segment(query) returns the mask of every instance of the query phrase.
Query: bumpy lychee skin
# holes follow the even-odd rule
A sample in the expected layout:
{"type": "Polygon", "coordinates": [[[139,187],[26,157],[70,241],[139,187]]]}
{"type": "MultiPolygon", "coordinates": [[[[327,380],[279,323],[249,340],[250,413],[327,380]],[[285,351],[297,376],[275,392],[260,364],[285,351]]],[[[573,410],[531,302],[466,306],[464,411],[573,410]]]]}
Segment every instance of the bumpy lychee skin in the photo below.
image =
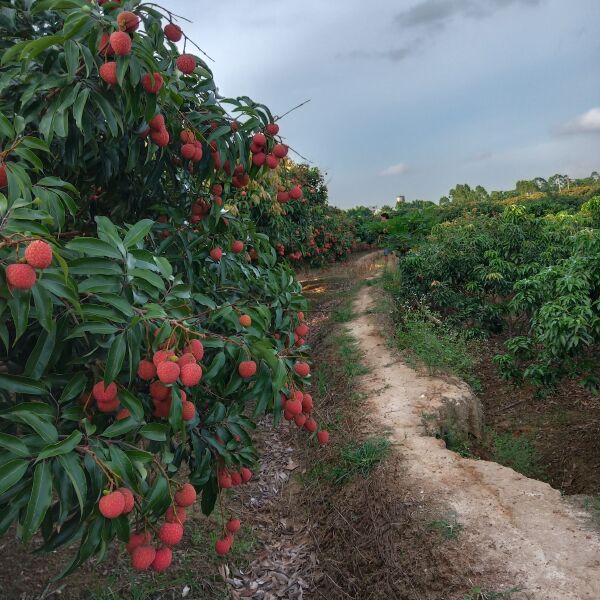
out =
{"type": "Polygon", "coordinates": [[[156,130],[161,130],[165,128],[165,119],[164,117],[160,112],[153,117],[152,118],[148,123],[151,129],[156,130]]]}
{"type": "Polygon", "coordinates": [[[159,364],[169,359],[175,355],[173,351],[169,350],[159,350],[154,353],[153,357],[153,361],[154,365],[158,367],[159,364]]]}
{"type": "Polygon", "coordinates": [[[189,74],[193,73],[196,67],[196,59],[191,55],[187,54],[183,54],[176,59],[176,66],[181,72],[185,74],[189,74]]]}
{"type": "Polygon", "coordinates": [[[136,532],[130,535],[129,541],[126,546],[127,552],[131,555],[135,550],[135,549],[141,546],[149,544],[151,541],[152,537],[150,532],[136,532]]]}
{"type": "Polygon", "coordinates": [[[130,32],[136,31],[139,27],[140,21],[139,17],[132,12],[128,11],[122,11],[117,17],[117,23],[121,31],[130,32]]]}
{"type": "Polygon", "coordinates": [[[299,321],[304,321],[305,317],[304,313],[301,311],[300,310],[297,314],[299,321]]]}
{"type": "Polygon", "coordinates": [[[294,366],[294,372],[301,377],[307,377],[310,373],[310,366],[305,362],[297,362],[294,366]]]}
{"type": "Polygon", "coordinates": [[[263,152],[259,152],[255,154],[254,154],[252,158],[252,162],[254,166],[260,167],[264,165],[267,157],[265,153],[263,152]]]}
{"type": "Polygon", "coordinates": [[[202,377],[202,369],[199,365],[195,363],[191,363],[183,366],[181,370],[180,378],[183,385],[187,387],[192,387],[198,384],[202,377]]]}
{"type": "Polygon", "coordinates": [[[247,378],[251,377],[256,374],[257,368],[257,364],[253,361],[243,361],[239,364],[238,371],[239,375],[243,378],[247,378]]]}
{"type": "Polygon", "coordinates": [[[265,145],[267,141],[266,136],[262,133],[258,133],[253,136],[252,141],[254,144],[261,147],[265,145]]]}
{"type": "Polygon", "coordinates": [[[306,337],[310,331],[308,326],[304,323],[295,328],[295,333],[296,333],[301,337],[306,337]]]}
{"type": "Polygon", "coordinates": [[[269,135],[273,136],[278,134],[280,129],[278,124],[274,123],[270,123],[266,125],[266,130],[269,135]]]}
{"type": "Polygon", "coordinates": [[[311,418],[308,418],[304,424],[304,428],[311,433],[314,433],[317,429],[317,424],[315,420],[311,418]]]}
{"type": "Polygon", "coordinates": [[[111,413],[119,409],[120,405],[119,399],[117,397],[112,400],[106,402],[98,401],[97,406],[99,412],[106,413],[111,413]]]}
{"type": "Polygon", "coordinates": [[[187,351],[191,352],[195,357],[199,361],[201,361],[204,355],[204,349],[203,345],[200,340],[195,339],[188,344],[187,351]]]}
{"type": "Polygon", "coordinates": [[[236,472],[233,472],[230,474],[232,483],[233,486],[237,486],[241,485],[242,481],[242,478],[240,473],[236,472]]]}
{"type": "Polygon", "coordinates": [[[241,240],[237,240],[232,243],[231,250],[234,254],[240,254],[244,249],[244,244],[241,240]]]}
{"type": "Polygon", "coordinates": [[[277,201],[281,204],[287,203],[289,201],[290,197],[289,192],[285,191],[281,191],[277,193],[277,201]]]}
{"type": "Polygon", "coordinates": [[[181,355],[177,362],[178,366],[179,364],[180,369],[187,364],[194,364],[196,363],[196,359],[194,355],[190,352],[186,352],[182,355],[181,355]]]}
{"type": "Polygon", "coordinates": [[[197,495],[194,487],[190,483],[186,483],[176,492],[174,497],[176,504],[182,507],[188,507],[193,505],[196,500],[197,495]]]}
{"type": "Polygon", "coordinates": [[[302,404],[300,401],[296,400],[289,400],[287,403],[286,401],[285,410],[294,416],[299,415],[302,411],[302,404]]]}
{"type": "Polygon", "coordinates": [[[237,533],[240,529],[241,527],[241,523],[239,519],[230,519],[227,524],[226,527],[228,531],[232,534],[233,534],[237,533]]]}
{"type": "Polygon", "coordinates": [[[25,251],[24,256],[28,264],[37,269],[45,269],[49,267],[53,259],[52,247],[46,242],[42,240],[35,240],[28,245],[25,251]]]}
{"type": "Polygon", "coordinates": [[[272,154],[268,154],[265,160],[266,164],[269,169],[276,169],[279,163],[279,159],[275,156],[272,154]]]}
{"type": "Polygon", "coordinates": [[[302,402],[302,406],[303,412],[308,413],[310,413],[313,409],[313,399],[311,395],[309,394],[304,394],[303,397],[302,402]]]}
{"type": "Polygon", "coordinates": [[[180,136],[180,141],[184,144],[193,144],[196,140],[195,135],[192,131],[188,129],[185,129],[181,131],[180,136]]]}
{"type": "Polygon", "coordinates": [[[168,23],[164,28],[164,32],[165,36],[169,41],[174,42],[178,42],[182,37],[183,33],[181,29],[178,25],[172,23],[168,23]]]}
{"type": "Polygon", "coordinates": [[[182,404],[182,419],[187,422],[194,420],[196,413],[196,409],[194,404],[190,401],[183,401],[182,404]]]}
{"type": "Polygon", "coordinates": [[[171,523],[167,522],[162,525],[159,531],[159,538],[164,545],[171,546],[178,544],[181,540],[183,536],[184,531],[183,526],[179,523],[171,523]]]}
{"type": "Polygon", "coordinates": [[[219,262],[221,260],[222,256],[222,252],[221,248],[216,247],[218,248],[213,248],[210,252],[210,256],[215,262],[219,262]]]}
{"type": "Polygon", "coordinates": [[[127,514],[131,512],[134,508],[135,502],[134,496],[130,489],[123,487],[116,489],[116,491],[122,494],[125,500],[125,505],[123,510],[123,514],[127,514]]]}
{"type": "Polygon", "coordinates": [[[108,85],[112,86],[116,86],[118,82],[117,77],[117,63],[112,61],[104,63],[100,66],[99,71],[100,76],[108,85]]]}
{"type": "Polygon", "coordinates": [[[171,564],[172,560],[172,550],[166,546],[160,548],[156,550],[156,554],[154,560],[151,565],[152,570],[156,572],[163,572],[168,569],[171,564]]]}
{"type": "Polygon", "coordinates": [[[288,148],[286,145],[282,144],[277,144],[273,147],[273,151],[274,156],[280,159],[282,159],[287,156],[288,152],[288,148]]]}
{"type": "Polygon", "coordinates": [[[291,199],[296,200],[298,200],[302,198],[303,193],[301,187],[297,185],[290,190],[289,194],[291,199]]]}
{"type": "Polygon", "coordinates": [[[241,470],[241,474],[243,483],[247,483],[251,479],[253,475],[252,471],[248,468],[244,466],[241,470]]]}
{"type": "Polygon", "coordinates": [[[320,444],[322,445],[326,445],[329,441],[330,438],[329,433],[327,430],[322,430],[317,433],[317,438],[320,444]]]}
{"type": "Polygon", "coordinates": [[[156,551],[154,547],[148,545],[144,545],[135,549],[132,554],[132,565],[135,570],[140,571],[144,571],[150,568],[156,557],[156,551]]]}
{"type": "Polygon", "coordinates": [[[170,505],[165,514],[165,520],[170,523],[179,523],[183,525],[187,519],[187,513],[185,508],[178,505],[174,507],[170,505]]]}
{"type": "Polygon", "coordinates": [[[103,34],[98,45],[98,53],[103,56],[114,56],[114,51],[110,45],[109,40],[110,35],[107,33],[103,33],[103,34]]]}
{"type": "Polygon", "coordinates": [[[106,388],[103,381],[99,381],[93,386],[92,391],[94,399],[99,402],[110,402],[114,400],[117,396],[118,390],[116,384],[113,382],[106,386],[106,388]]]}
{"type": "Polygon", "coordinates": [[[165,147],[169,144],[170,136],[167,130],[163,129],[161,130],[155,130],[151,131],[150,136],[152,140],[157,146],[161,147],[165,147]]]}
{"type": "Polygon", "coordinates": [[[227,471],[223,471],[219,473],[218,478],[219,487],[223,489],[226,489],[231,488],[233,484],[231,476],[229,472],[227,471]]]}
{"type": "Polygon", "coordinates": [[[218,540],[215,545],[215,551],[217,555],[222,556],[226,555],[230,550],[233,543],[234,539],[232,535],[227,536],[218,540]]]}
{"type": "Polygon", "coordinates": [[[119,411],[115,417],[116,420],[119,421],[123,420],[131,416],[131,412],[128,408],[124,408],[120,410],[119,411]]]}
{"type": "Polygon", "coordinates": [[[157,94],[162,87],[164,81],[162,77],[159,73],[146,73],[142,79],[142,85],[146,92],[152,94],[157,94]]]}
{"type": "Polygon", "coordinates": [[[181,154],[184,159],[189,160],[193,158],[195,154],[196,148],[197,147],[193,144],[184,144],[181,148],[181,154]]]}
{"type": "Polygon", "coordinates": [[[299,414],[294,417],[294,421],[297,427],[302,428],[306,422],[307,418],[308,418],[307,415],[300,413],[302,414],[299,414]]]}
{"type": "Polygon", "coordinates": [[[123,31],[118,31],[111,34],[109,39],[110,45],[113,49],[115,54],[119,56],[125,56],[130,54],[132,46],[132,42],[130,36],[123,31]]]}
{"type": "Polygon", "coordinates": [[[139,361],[138,367],[137,374],[139,378],[145,381],[149,381],[153,379],[156,375],[156,367],[154,363],[148,360],[144,360],[139,361]]]}
{"type": "Polygon", "coordinates": [[[150,394],[153,400],[157,402],[163,402],[167,401],[171,394],[171,389],[166,387],[161,383],[157,381],[150,384],[149,388],[150,394]]]}
{"type": "Polygon", "coordinates": [[[115,491],[101,498],[98,505],[101,514],[108,519],[114,519],[123,514],[125,507],[125,498],[123,494],[118,491],[115,491]]]}
{"type": "Polygon", "coordinates": [[[244,314],[239,317],[239,322],[241,326],[246,327],[250,327],[252,323],[252,318],[248,315],[244,314]]]}
{"type": "Polygon", "coordinates": [[[160,381],[165,384],[170,384],[175,382],[179,377],[180,373],[180,369],[177,363],[169,361],[164,361],[159,364],[157,368],[157,375],[160,381]]]}
{"type": "Polygon", "coordinates": [[[29,264],[11,264],[7,266],[5,271],[6,275],[6,281],[11,288],[24,290],[29,289],[36,283],[36,272],[29,264]]]}

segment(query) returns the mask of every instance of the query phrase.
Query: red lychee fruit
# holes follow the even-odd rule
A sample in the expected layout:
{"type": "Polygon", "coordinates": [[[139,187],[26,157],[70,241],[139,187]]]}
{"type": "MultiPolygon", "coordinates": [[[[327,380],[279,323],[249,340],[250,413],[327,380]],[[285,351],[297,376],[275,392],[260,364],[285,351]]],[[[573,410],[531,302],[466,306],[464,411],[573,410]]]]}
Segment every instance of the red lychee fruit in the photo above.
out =
{"type": "Polygon", "coordinates": [[[286,191],[281,191],[277,193],[277,201],[282,204],[286,203],[289,201],[290,197],[288,192],[286,191]]]}
{"type": "Polygon", "coordinates": [[[170,523],[175,522],[179,523],[183,525],[187,518],[187,513],[185,508],[181,506],[177,505],[175,507],[171,506],[168,508],[165,514],[165,520],[170,523]]]}
{"type": "Polygon", "coordinates": [[[158,73],[146,73],[142,79],[142,85],[146,92],[152,94],[157,94],[161,88],[164,82],[162,76],[158,73]]]}
{"type": "Polygon", "coordinates": [[[123,494],[117,491],[115,491],[101,498],[98,505],[101,514],[108,519],[114,519],[123,514],[125,507],[125,498],[123,494]]]}
{"type": "Polygon", "coordinates": [[[177,25],[172,23],[168,23],[164,28],[164,32],[165,36],[169,41],[173,42],[177,42],[181,39],[183,34],[182,29],[177,25]]]}
{"type": "Polygon", "coordinates": [[[252,142],[257,146],[263,147],[266,143],[267,142],[266,137],[263,133],[257,133],[252,137],[252,142]]]}
{"type": "Polygon", "coordinates": [[[257,364],[253,361],[242,361],[239,365],[238,369],[239,375],[243,378],[247,378],[251,377],[256,374],[257,368],[257,364]]]}
{"type": "Polygon", "coordinates": [[[149,381],[153,379],[156,375],[156,367],[154,363],[148,360],[141,360],[138,365],[137,375],[141,379],[145,381],[149,381]]]}
{"type": "Polygon", "coordinates": [[[185,483],[176,493],[174,497],[175,501],[179,506],[184,507],[188,507],[194,504],[197,496],[195,488],[189,483],[185,483]]]}
{"type": "Polygon", "coordinates": [[[92,391],[94,399],[99,402],[110,402],[114,400],[117,396],[118,390],[116,384],[113,382],[105,387],[103,381],[99,381],[93,386],[92,391]]]}
{"type": "Polygon", "coordinates": [[[181,131],[180,136],[180,141],[184,144],[193,144],[196,140],[195,135],[192,131],[188,129],[185,129],[181,131]]]}
{"type": "Polygon", "coordinates": [[[317,424],[315,420],[311,418],[308,418],[304,424],[304,428],[311,433],[314,433],[317,429],[317,424]]]}
{"type": "Polygon", "coordinates": [[[115,417],[117,421],[120,421],[125,419],[131,416],[131,412],[128,408],[124,408],[120,410],[119,411],[115,417]]]}
{"type": "Polygon", "coordinates": [[[303,194],[302,190],[300,186],[296,185],[290,190],[289,194],[291,199],[295,200],[299,200],[302,196],[303,194]]]}
{"type": "Polygon", "coordinates": [[[243,467],[240,472],[241,474],[243,483],[247,483],[252,477],[252,472],[249,468],[245,467],[243,467]]]}
{"type": "Polygon", "coordinates": [[[240,529],[241,527],[241,523],[239,519],[230,519],[227,524],[226,527],[228,531],[232,534],[233,534],[237,533],[240,529]]]}
{"type": "Polygon", "coordinates": [[[181,72],[185,74],[189,74],[193,73],[196,67],[196,59],[191,55],[187,54],[183,54],[176,59],[176,66],[181,72]]]}
{"type": "Polygon", "coordinates": [[[195,418],[196,414],[196,409],[194,404],[190,401],[182,401],[182,419],[187,422],[187,421],[191,421],[195,418]]]}
{"type": "Polygon", "coordinates": [[[231,247],[231,251],[235,254],[238,254],[244,251],[244,244],[241,240],[237,240],[232,243],[231,247]]]}
{"type": "Polygon", "coordinates": [[[202,344],[200,340],[195,339],[188,344],[187,351],[191,352],[195,357],[199,361],[201,361],[204,355],[204,349],[202,344]]]}
{"type": "Polygon", "coordinates": [[[188,160],[193,158],[195,154],[196,148],[197,147],[193,144],[184,144],[181,148],[181,154],[183,158],[188,160]]]}
{"type": "Polygon", "coordinates": [[[171,523],[167,522],[162,525],[159,531],[159,538],[164,545],[171,546],[178,544],[181,540],[183,536],[184,531],[183,526],[179,523],[171,523]]]}
{"type": "Polygon", "coordinates": [[[125,506],[124,504],[123,514],[128,514],[133,510],[135,503],[134,495],[130,489],[123,487],[116,489],[116,491],[122,494],[125,500],[125,506]]]}
{"type": "Polygon", "coordinates": [[[149,388],[150,394],[153,400],[157,402],[165,402],[170,396],[171,392],[170,388],[165,387],[162,383],[157,381],[150,384],[149,388]]]}
{"type": "Polygon", "coordinates": [[[304,321],[305,317],[304,313],[301,311],[300,310],[297,314],[299,321],[304,321]]]}
{"type": "Polygon", "coordinates": [[[294,368],[294,372],[301,377],[307,377],[310,373],[310,366],[305,362],[300,362],[302,361],[295,363],[294,368]]]}
{"type": "Polygon", "coordinates": [[[155,557],[151,564],[151,568],[156,572],[162,572],[168,569],[171,564],[172,560],[172,550],[167,547],[162,547],[156,550],[155,557]]]}
{"type": "Polygon", "coordinates": [[[329,433],[327,430],[322,430],[317,433],[317,438],[320,444],[322,445],[326,445],[329,441],[330,438],[329,433]]]}
{"type": "Polygon", "coordinates": [[[122,11],[117,17],[117,23],[120,30],[130,33],[137,30],[139,26],[140,22],[140,18],[132,12],[128,11],[122,11]]]}
{"type": "Polygon", "coordinates": [[[248,315],[244,314],[239,317],[239,322],[241,326],[246,327],[250,327],[252,323],[252,318],[248,315]]]}
{"type": "Polygon", "coordinates": [[[177,363],[169,361],[164,361],[159,364],[157,368],[157,375],[160,381],[165,384],[171,384],[175,382],[179,377],[180,373],[180,369],[177,363]]]}
{"type": "Polygon", "coordinates": [[[117,63],[113,61],[104,63],[100,66],[99,71],[100,76],[108,85],[112,86],[116,86],[118,81],[117,78],[117,63]]]}
{"type": "Polygon", "coordinates": [[[113,49],[115,54],[119,56],[125,56],[130,54],[132,46],[132,41],[129,35],[123,31],[118,31],[111,34],[109,40],[110,45],[113,49]]]}
{"type": "Polygon", "coordinates": [[[154,353],[153,358],[153,362],[157,367],[161,363],[169,359],[175,355],[173,351],[169,350],[159,350],[154,353]]]}
{"type": "Polygon", "coordinates": [[[185,364],[192,364],[196,363],[196,359],[194,355],[189,352],[185,352],[179,359],[177,362],[181,370],[185,364]]]}
{"type": "Polygon", "coordinates": [[[218,540],[215,545],[215,551],[217,555],[222,556],[226,555],[230,550],[234,540],[233,536],[230,535],[218,540]]]}
{"type": "Polygon", "coordinates": [[[194,155],[192,159],[196,162],[198,162],[202,159],[203,155],[203,151],[202,144],[198,141],[194,142],[195,150],[194,155]]]}
{"type": "Polygon", "coordinates": [[[160,130],[155,130],[151,131],[150,135],[151,139],[157,146],[161,147],[165,147],[169,144],[170,138],[168,131],[165,129],[160,130]]]}
{"type": "Polygon", "coordinates": [[[24,256],[28,264],[34,268],[41,269],[45,269],[51,265],[53,254],[51,246],[46,242],[42,240],[35,240],[28,245],[25,251],[24,256]]]}
{"type": "Polygon", "coordinates": [[[265,161],[268,168],[274,170],[272,169],[276,169],[279,163],[279,159],[272,154],[268,154],[265,161]]]}
{"type": "Polygon", "coordinates": [[[210,256],[215,262],[219,262],[221,260],[222,256],[222,252],[221,248],[217,247],[218,248],[213,248],[210,252],[210,256]]]}
{"type": "Polygon", "coordinates": [[[215,196],[221,196],[223,192],[223,186],[219,184],[214,184],[211,189],[211,193],[215,196]]]}
{"type": "Polygon", "coordinates": [[[182,368],[180,376],[182,384],[187,387],[192,387],[198,384],[202,377],[202,370],[201,366],[195,363],[185,364],[182,368]]]}
{"type": "Polygon", "coordinates": [[[152,118],[148,123],[151,129],[156,130],[161,130],[165,128],[165,119],[164,117],[160,112],[153,117],[152,118]]]}
{"type": "Polygon", "coordinates": [[[219,487],[223,489],[227,489],[232,487],[233,484],[231,476],[228,471],[223,471],[219,473],[218,479],[219,487]]]}
{"type": "Polygon", "coordinates": [[[306,337],[307,334],[308,336],[309,331],[309,327],[305,324],[301,324],[295,329],[295,333],[296,333],[301,337],[306,337]]]}
{"type": "Polygon", "coordinates": [[[313,399],[311,395],[309,394],[304,394],[303,397],[302,402],[302,406],[303,412],[308,413],[310,413],[313,409],[313,399]]]}
{"type": "Polygon", "coordinates": [[[135,570],[142,571],[149,569],[156,557],[156,551],[154,547],[147,545],[136,547],[132,554],[132,565],[135,570]]]}
{"type": "Polygon", "coordinates": [[[242,482],[242,478],[240,473],[236,472],[232,472],[231,474],[231,478],[232,486],[239,486],[242,482]]]}
{"type": "Polygon", "coordinates": [[[308,417],[304,414],[303,415],[302,413],[295,416],[294,419],[295,424],[299,427],[303,427],[308,417]]]}
{"type": "Polygon", "coordinates": [[[120,407],[120,402],[118,398],[106,402],[98,401],[97,406],[98,410],[103,413],[110,413],[115,411],[120,407]]]}
{"type": "Polygon", "coordinates": [[[110,35],[107,33],[103,33],[99,42],[98,47],[98,53],[103,56],[114,56],[114,51],[110,45],[109,39],[110,35]]]}
{"type": "Polygon", "coordinates": [[[300,401],[293,399],[295,400],[288,400],[285,406],[285,410],[289,413],[294,417],[302,412],[302,404],[300,401]]]}
{"type": "Polygon", "coordinates": [[[278,124],[274,123],[270,123],[266,125],[266,130],[269,135],[273,136],[278,134],[280,129],[278,124]]]}
{"type": "Polygon", "coordinates": [[[254,154],[252,158],[252,162],[255,166],[260,167],[264,165],[267,158],[266,154],[264,152],[261,152],[254,154]]]}
{"type": "Polygon", "coordinates": [[[7,266],[5,271],[7,283],[11,288],[24,290],[29,289],[36,283],[36,272],[29,264],[11,264],[7,266]]]}
{"type": "Polygon", "coordinates": [[[127,544],[126,548],[128,553],[132,554],[135,549],[143,545],[148,545],[151,541],[152,537],[150,532],[136,532],[131,535],[127,544]]]}
{"type": "Polygon", "coordinates": [[[288,148],[286,145],[282,144],[277,144],[273,147],[273,151],[274,156],[280,159],[282,159],[287,156],[288,152],[288,148]]]}

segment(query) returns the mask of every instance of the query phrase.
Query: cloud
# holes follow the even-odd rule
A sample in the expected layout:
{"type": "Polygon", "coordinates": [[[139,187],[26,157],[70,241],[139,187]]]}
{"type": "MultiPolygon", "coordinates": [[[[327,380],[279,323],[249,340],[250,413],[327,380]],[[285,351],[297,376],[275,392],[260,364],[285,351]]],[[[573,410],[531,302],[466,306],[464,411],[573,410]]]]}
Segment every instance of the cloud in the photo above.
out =
{"type": "Polygon", "coordinates": [[[600,107],[595,107],[578,116],[572,120],[566,123],[560,128],[559,132],[566,135],[573,134],[585,134],[589,133],[594,134],[600,134],[600,107]]]}
{"type": "Polygon", "coordinates": [[[405,28],[433,27],[444,28],[454,17],[461,17],[479,19],[488,17],[498,10],[514,5],[536,6],[543,0],[423,0],[395,16],[396,23],[405,28]]]}
{"type": "Polygon", "coordinates": [[[380,174],[380,176],[395,176],[400,175],[406,173],[409,169],[408,165],[404,163],[397,163],[399,164],[392,165],[383,170],[380,174]]]}
{"type": "Polygon", "coordinates": [[[392,48],[387,50],[368,50],[358,49],[343,53],[338,53],[336,57],[340,59],[361,60],[369,60],[373,59],[378,60],[382,59],[391,61],[392,62],[399,62],[405,59],[414,53],[420,44],[420,40],[418,39],[411,44],[396,48],[392,48]]]}
{"type": "Polygon", "coordinates": [[[470,157],[464,162],[468,163],[471,163],[482,162],[490,160],[494,155],[491,151],[483,151],[470,157]]]}

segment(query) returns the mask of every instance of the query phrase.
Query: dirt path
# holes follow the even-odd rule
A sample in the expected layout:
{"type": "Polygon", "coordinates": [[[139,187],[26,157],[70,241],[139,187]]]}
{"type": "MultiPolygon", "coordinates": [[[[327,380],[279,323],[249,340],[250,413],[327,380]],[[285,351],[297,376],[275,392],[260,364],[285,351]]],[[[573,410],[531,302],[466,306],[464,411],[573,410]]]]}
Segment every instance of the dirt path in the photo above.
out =
{"type": "Polygon", "coordinates": [[[464,458],[446,449],[444,442],[427,435],[421,416],[436,412],[443,403],[464,397],[469,391],[459,384],[433,377],[423,376],[400,362],[388,348],[374,316],[367,312],[375,302],[374,289],[365,285],[360,291],[355,303],[355,317],[348,325],[349,331],[359,340],[369,374],[362,379],[363,391],[369,393],[369,403],[381,419],[402,456],[410,483],[419,487],[423,497],[441,501],[451,507],[464,528],[461,538],[471,553],[471,565],[474,571],[484,574],[494,573],[499,589],[522,588],[524,592],[511,598],[528,598],[536,600],[600,600],[600,538],[586,513],[547,484],[527,478],[496,463],[464,458]]]}

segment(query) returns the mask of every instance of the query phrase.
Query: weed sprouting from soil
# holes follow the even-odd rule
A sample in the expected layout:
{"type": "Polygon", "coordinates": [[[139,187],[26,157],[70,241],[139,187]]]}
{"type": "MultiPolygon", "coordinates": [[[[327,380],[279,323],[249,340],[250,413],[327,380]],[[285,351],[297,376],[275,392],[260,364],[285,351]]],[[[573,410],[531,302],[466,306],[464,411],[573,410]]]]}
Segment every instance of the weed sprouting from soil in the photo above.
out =
{"type": "Polygon", "coordinates": [[[448,517],[432,521],[429,525],[429,529],[438,531],[445,540],[451,540],[456,539],[464,528],[462,524],[457,521],[456,515],[450,515],[448,517]]]}
{"type": "Polygon", "coordinates": [[[486,591],[479,587],[474,587],[465,595],[463,600],[509,600],[514,596],[512,595],[523,591],[523,588],[512,588],[509,590],[498,592],[490,591],[486,591]]]}
{"type": "Polygon", "coordinates": [[[544,471],[540,463],[540,456],[528,438],[524,436],[516,437],[510,433],[493,435],[492,440],[492,452],[493,460],[503,465],[511,467],[516,471],[530,477],[540,477],[544,471]]]}

